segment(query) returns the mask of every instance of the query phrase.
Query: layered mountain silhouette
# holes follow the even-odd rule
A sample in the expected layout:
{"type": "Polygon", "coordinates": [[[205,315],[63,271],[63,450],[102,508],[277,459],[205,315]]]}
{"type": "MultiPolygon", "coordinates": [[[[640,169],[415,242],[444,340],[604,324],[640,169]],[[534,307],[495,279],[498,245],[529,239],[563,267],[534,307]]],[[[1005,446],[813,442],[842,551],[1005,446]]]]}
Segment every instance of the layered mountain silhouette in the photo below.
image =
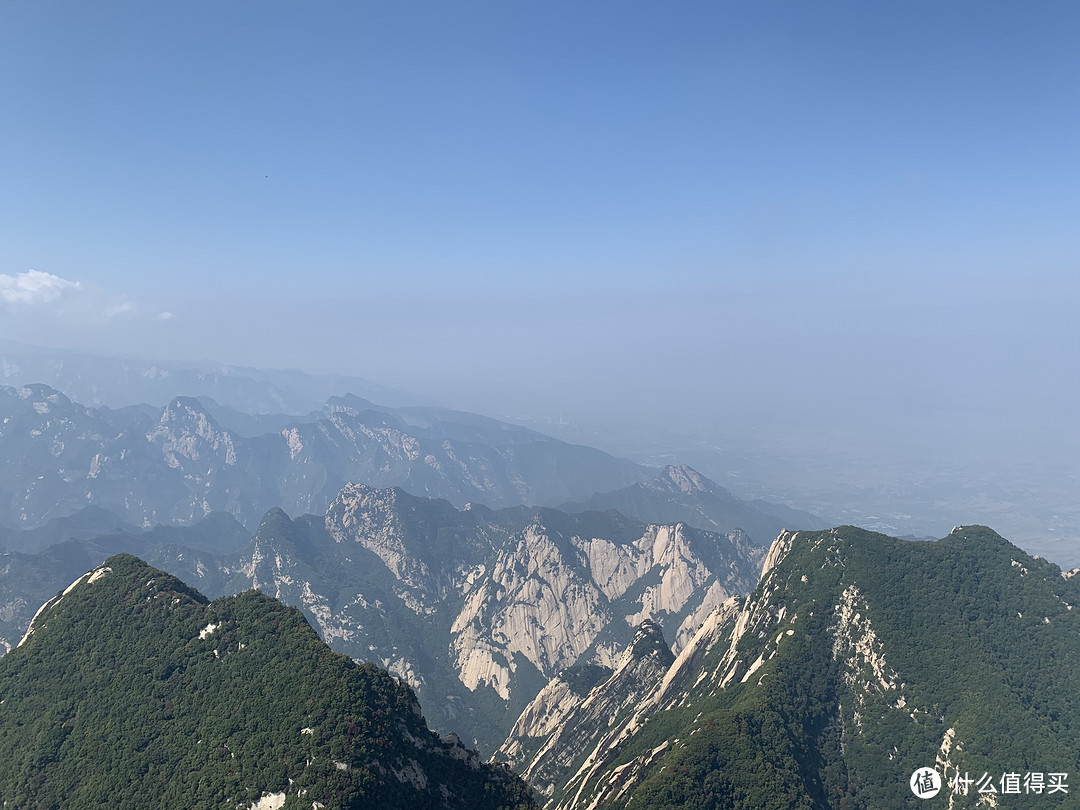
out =
{"type": "Polygon", "coordinates": [[[251,436],[223,426],[198,398],[174,397],[164,407],[134,406],[117,410],[82,406],[47,385],[34,385],[0,388],[0,453],[7,461],[0,470],[0,526],[31,528],[91,505],[110,511],[129,524],[146,527],[159,523],[190,523],[216,511],[226,512],[253,530],[267,510],[278,506],[291,514],[322,513],[345,483],[359,482],[378,487],[400,486],[415,494],[443,497],[461,507],[471,501],[497,507],[519,504],[552,504],[649,479],[651,471],[591,448],[567,444],[535,432],[476,415],[428,407],[392,409],[352,396],[330,398],[320,411],[280,423],[271,418],[249,418],[244,426],[274,427],[275,431],[251,436]]]}
{"type": "Polygon", "coordinates": [[[0,380],[3,384],[18,387],[41,382],[93,407],[123,408],[134,403],[163,403],[177,396],[210,398],[222,409],[239,414],[304,414],[318,409],[329,398],[347,391],[392,406],[432,404],[426,398],[387,387],[363,378],[331,374],[315,375],[296,370],[273,370],[236,366],[209,361],[182,363],[137,357],[117,358],[64,349],[43,347],[0,339],[0,380]]]}

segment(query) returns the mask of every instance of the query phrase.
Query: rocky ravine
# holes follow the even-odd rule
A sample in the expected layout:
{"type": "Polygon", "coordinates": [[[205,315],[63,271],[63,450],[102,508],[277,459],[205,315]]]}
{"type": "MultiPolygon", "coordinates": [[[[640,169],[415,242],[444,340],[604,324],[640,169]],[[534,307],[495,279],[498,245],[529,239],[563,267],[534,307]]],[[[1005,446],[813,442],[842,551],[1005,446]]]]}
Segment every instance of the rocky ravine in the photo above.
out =
{"type": "Polygon", "coordinates": [[[583,753],[623,717],[636,711],[674,661],[674,657],[664,638],[661,628],[651,620],[642,623],[614,669],[592,665],[572,667],[553,678],[522,713],[497,755],[498,759],[506,761],[542,796],[550,797],[563,785],[573,766],[583,753]]]}

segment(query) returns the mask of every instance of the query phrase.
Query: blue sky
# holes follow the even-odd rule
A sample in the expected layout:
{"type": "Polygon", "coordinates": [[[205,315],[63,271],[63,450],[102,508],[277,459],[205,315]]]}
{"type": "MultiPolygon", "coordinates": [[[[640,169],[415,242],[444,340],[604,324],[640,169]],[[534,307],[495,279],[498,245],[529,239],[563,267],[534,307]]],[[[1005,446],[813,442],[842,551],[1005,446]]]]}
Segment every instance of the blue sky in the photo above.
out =
{"type": "MultiPolygon", "coordinates": [[[[1080,6],[1071,2],[478,3],[74,2],[3,0],[0,4],[0,337],[101,351],[353,373],[486,412],[625,410],[658,419],[758,418],[789,391],[846,396],[861,407],[891,398],[914,402],[952,382],[987,382],[997,391],[1042,385],[1048,414],[1076,392],[1066,371],[1080,344],[1074,316],[1080,251],[1080,6]]],[[[1031,409],[1030,399],[1007,398],[1001,418],[1031,409]]]]}

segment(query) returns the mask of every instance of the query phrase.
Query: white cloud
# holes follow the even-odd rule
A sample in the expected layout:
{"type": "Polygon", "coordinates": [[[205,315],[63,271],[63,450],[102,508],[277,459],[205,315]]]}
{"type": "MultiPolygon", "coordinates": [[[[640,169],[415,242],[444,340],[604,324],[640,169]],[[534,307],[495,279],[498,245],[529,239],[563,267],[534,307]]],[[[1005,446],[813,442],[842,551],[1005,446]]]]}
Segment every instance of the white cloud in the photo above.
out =
{"type": "Polygon", "coordinates": [[[173,312],[163,311],[159,312],[157,316],[158,320],[165,321],[170,320],[174,317],[173,312]]]}
{"type": "Polygon", "coordinates": [[[73,282],[52,274],[35,270],[31,270],[17,275],[0,274],[0,303],[10,306],[36,306],[49,303],[70,291],[77,291],[83,288],[82,282],[73,282]]]}
{"type": "Polygon", "coordinates": [[[0,274],[0,310],[16,315],[21,314],[37,319],[48,318],[75,324],[101,324],[122,316],[140,315],[140,307],[126,297],[84,282],[70,280],[48,272],[31,270],[17,274],[0,274]]]}

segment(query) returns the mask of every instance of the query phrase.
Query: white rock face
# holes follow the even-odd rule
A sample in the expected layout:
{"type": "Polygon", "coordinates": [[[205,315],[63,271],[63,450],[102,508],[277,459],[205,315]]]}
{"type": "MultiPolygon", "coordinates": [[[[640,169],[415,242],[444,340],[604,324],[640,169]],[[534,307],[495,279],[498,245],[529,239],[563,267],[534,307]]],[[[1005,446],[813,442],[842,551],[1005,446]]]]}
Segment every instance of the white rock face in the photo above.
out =
{"type": "Polygon", "coordinates": [[[763,578],[789,554],[798,535],[798,532],[783,532],[772,544],[766,556],[762,566],[761,577],[763,578]]]}
{"type": "Polygon", "coordinates": [[[712,578],[713,574],[686,543],[683,523],[673,527],[663,526],[649,527],[650,531],[656,530],[651,547],[646,549],[639,562],[639,567],[660,569],[660,582],[646,588],[639,602],[641,610],[624,618],[627,623],[634,626],[661,613],[679,613],[699,588],[712,578]]]}
{"type": "Polygon", "coordinates": [[[304,446],[299,429],[294,427],[282,430],[282,436],[285,438],[289,451],[290,460],[294,460],[300,455],[304,448],[304,446]]]}
{"type": "Polygon", "coordinates": [[[454,640],[454,652],[460,680],[468,688],[474,691],[481,685],[491,687],[504,701],[510,698],[511,676],[516,670],[516,665],[501,650],[489,644],[477,634],[468,634],[464,640],[458,638],[454,640]],[[470,642],[477,646],[469,647],[470,642]]]}
{"type": "MultiPolygon", "coordinates": [[[[722,570],[723,580],[705,564],[690,543],[685,526],[650,526],[633,542],[620,544],[605,538],[555,538],[541,523],[533,523],[498,555],[489,575],[478,577],[466,590],[466,600],[453,625],[453,649],[466,686],[487,682],[506,698],[513,669],[512,655],[519,652],[547,677],[576,662],[593,644],[610,621],[617,620],[634,627],[644,621],[685,614],[675,634],[677,651],[689,640],[712,609],[729,597],[732,583],[745,589],[748,583],[722,570]],[[616,602],[632,587],[648,581],[634,602],[616,602]]],[[[594,659],[603,664],[614,663],[598,649],[594,659]]]]}
{"type": "Polygon", "coordinates": [[[93,583],[98,581],[112,572],[111,568],[107,566],[104,566],[93,571],[87,580],[88,584],[93,583]]]}
{"type": "Polygon", "coordinates": [[[633,640],[620,657],[617,668],[584,694],[576,694],[562,678],[553,679],[521,715],[499,753],[543,795],[551,797],[556,788],[569,774],[568,770],[583,753],[602,739],[651,692],[673,659],[658,626],[649,622],[638,629],[633,640]]]}
{"type": "Polygon", "coordinates": [[[279,793],[273,793],[265,794],[257,801],[250,806],[250,810],[279,810],[285,804],[286,798],[286,793],[283,792],[279,793]]]}
{"type": "Polygon", "coordinates": [[[405,546],[406,534],[395,508],[397,499],[393,490],[377,490],[366,486],[349,484],[343,488],[331,506],[326,523],[328,531],[339,542],[357,542],[377,555],[396,578],[406,587],[402,593],[408,592],[417,606],[423,605],[441,590],[437,573],[431,570],[426,559],[405,546]]]}
{"type": "Polygon", "coordinates": [[[597,586],[608,600],[615,599],[623,595],[626,591],[642,574],[639,564],[640,554],[637,549],[619,546],[609,540],[601,538],[594,538],[583,541],[582,548],[587,557],[590,571],[597,586]]]}
{"type": "MultiPolygon", "coordinates": [[[[230,574],[287,603],[301,606],[325,639],[354,658],[378,663],[419,689],[429,719],[444,729],[463,728],[459,718],[468,716],[468,691],[489,690],[501,700],[526,703],[536,695],[537,684],[578,662],[594,662],[614,669],[636,625],[650,619],[662,625],[677,650],[687,644],[712,610],[735,593],[753,588],[755,564],[742,557],[728,537],[678,525],[645,525],[617,516],[582,517],[542,509],[500,512],[480,508],[457,510],[445,502],[421,499],[398,490],[348,484],[329,507],[317,541],[294,538],[289,518],[281,514],[266,526],[281,526],[282,538],[261,533],[230,574]],[[308,555],[335,563],[310,563],[308,555]]],[[[493,749],[502,739],[482,741],[493,749]]]]}
{"type": "Polygon", "coordinates": [[[719,582],[714,580],[709,586],[698,607],[685,618],[676,631],[675,640],[672,646],[676,652],[681,652],[703,626],[716,609],[734,597],[719,582]]]}
{"type": "MultiPolygon", "coordinates": [[[[793,633],[791,629],[799,619],[776,601],[780,586],[770,575],[791,550],[798,533],[784,532],[773,544],[766,556],[765,573],[760,584],[763,591],[753,599],[729,596],[719,603],[685,644],[671,665],[653,678],[651,685],[640,693],[636,703],[613,716],[610,725],[587,746],[588,754],[578,769],[560,784],[561,798],[555,797],[547,806],[553,810],[577,810],[596,807],[606,801],[625,799],[649,765],[659,757],[670,743],[666,743],[616,767],[611,764],[623,741],[636,734],[649,717],[670,708],[688,706],[701,694],[717,693],[735,683],[754,683],[756,674],[793,633]],[[752,661],[745,660],[739,655],[743,639],[765,639],[752,647],[752,661]]],[[[528,768],[539,768],[553,742],[551,735],[529,761],[528,768]]],[[[513,742],[511,738],[502,749],[509,754],[513,742]]],[[[718,588],[711,599],[718,599],[722,593],[718,588]]],[[[571,707],[570,712],[580,711],[582,707],[571,707]]]]}
{"type": "Polygon", "coordinates": [[[552,673],[571,664],[587,649],[608,619],[604,598],[595,584],[565,558],[561,550],[539,524],[527,528],[512,547],[500,552],[489,577],[469,594],[463,608],[453,623],[454,645],[461,667],[479,642],[489,640],[511,654],[520,652],[542,672],[552,673]]]}
{"type": "Polygon", "coordinates": [[[500,752],[512,763],[521,757],[523,750],[522,741],[531,738],[544,738],[549,736],[563,723],[570,712],[584,701],[584,697],[573,693],[567,683],[556,677],[548,683],[520,715],[500,752]]]}
{"type": "Polygon", "coordinates": [[[844,677],[850,687],[860,686],[865,691],[873,689],[881,692],[896,688],[898,681],[897,675],[888,666],[885,660],[884,652],[870,621],[859,609],[867,610],[856,585],[850,585],[843,591],[841,603],[836,606],[836,622],[831,629],[834,636],[833,647],[833,659],[844,663],[844,677]]]}

